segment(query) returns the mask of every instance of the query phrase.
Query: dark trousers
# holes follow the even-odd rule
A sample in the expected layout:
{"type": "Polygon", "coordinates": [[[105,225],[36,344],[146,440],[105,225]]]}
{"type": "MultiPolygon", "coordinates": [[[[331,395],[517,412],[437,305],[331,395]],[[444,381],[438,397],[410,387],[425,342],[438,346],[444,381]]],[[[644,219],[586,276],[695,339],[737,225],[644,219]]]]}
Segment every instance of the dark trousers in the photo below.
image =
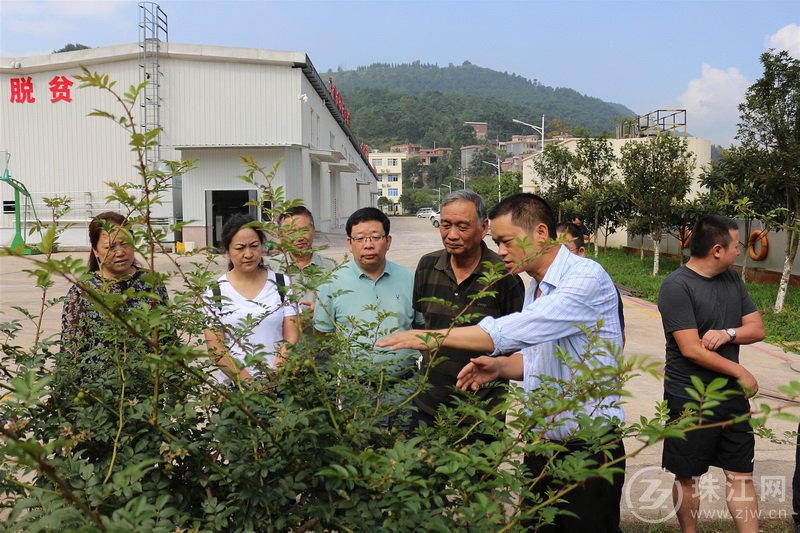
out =
{"type": "MultiPolygon", "coordinates": [[[[565,502],[556,504],[557,508],[573,512],[576,516],[557,515],[552,524],[539,527],[536,531],[551,533],[584,533],[588,531],[613,533],[619,531],[620,515],[620,503],[624,481],[624,472],[614,476],[612,484],[602,478],[593,478],[586,481],[563,496],[565,502]]],[[[540,474],[548,464],[548,457],[533,455],[525,457],[525,464],[534,476],[540,474]]],[[[545,476],[533,488],[543,496],[548,489],[558,490],[561,486],[555,483],[550,476],[545,476]]],[[[626,454],[622,440],[612,450],[613,459],[623,458],[626,454]]],[[[570,453],[588,448],[586,443],[564,443],[570,453]]],[[[604,453],[595,453],[590,456],[599,466],[609,461],[604,453]]],[[[531,531],[538,526],[535,522],[523,524],[531,531]]],[[[615,465],[624,471],[625,463],[624,459],[615,465]]]]}

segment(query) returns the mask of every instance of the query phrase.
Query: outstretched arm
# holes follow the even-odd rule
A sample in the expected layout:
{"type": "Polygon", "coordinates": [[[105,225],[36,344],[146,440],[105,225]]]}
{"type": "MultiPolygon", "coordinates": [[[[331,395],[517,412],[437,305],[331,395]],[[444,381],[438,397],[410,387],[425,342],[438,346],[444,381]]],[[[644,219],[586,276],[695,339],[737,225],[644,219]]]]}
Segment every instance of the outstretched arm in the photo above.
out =
{"type": "Polygon", "coordinates": [[[474,325],[472,326],[460,327],[451,329],[449,333],[445,330],[412,330],[395,333],[381,339],[375,344],[380,347],[392,350],[406,349],[421,350],[428,350],[437,346],[489,353],[494,352],[494,344],[491,337],[480,326],[474,325]]]}

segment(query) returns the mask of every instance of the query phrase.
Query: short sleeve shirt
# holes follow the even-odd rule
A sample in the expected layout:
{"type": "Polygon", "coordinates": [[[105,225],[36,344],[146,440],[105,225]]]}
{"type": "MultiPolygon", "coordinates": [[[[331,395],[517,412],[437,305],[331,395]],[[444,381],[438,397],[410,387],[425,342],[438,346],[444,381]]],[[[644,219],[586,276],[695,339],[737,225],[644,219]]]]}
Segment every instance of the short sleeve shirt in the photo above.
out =
{"type": "MultiPolygon", "coordinates": [[[[282,301],[279,291],[275,272],[268,269],[268,279],[259,293],[254,299],[247,299],[238,292],[229,281],[226,272],[218,280],[222,302],[213,302],[213,293],[210,288],[204,293],[205,309],[212,321],[221,320],[230,330],[223,341],[230,354],[244,365],[246,354],[262,354],[265,363],[271,368],[275,368],[276,356],[275,352],[283,338],[283,324],[284,318],[296,315],[296,308],[291,304],[288,297],[282,301]]],[[[256,368],[248,367],[248,371],[256,372],[256,368]]],[[[220,380],[224,377],[220,372],[220,380]]]]}
{"type": "MultiPolygon", "coordinates": [[[[683,398],[691,398],[686,392],[686,387],[693,388],[690,376],[695,375],[707,384],[717,377],[730,378],[730,383],[736,383],[731,377],[710,370],[696,364],[682,355],[672,332],[689,329],[697,329],[700,339],[707,331],[741,327],[743,317],[757,310],[738,274],[731,269],[711,278],[704,277],[685,266],[681,267],[666,277],[659,291],[658,306],[661,314],[666,340],[665,390],[670,394],[683,398]]],[[[734,362],[739,362],[739,345],[727,342],[717,350],[718,354],[734,362]]]]}
{"type": "MultiPolygon", "coordinates": [[[[415,312],[412,303],[413,274],[409,269],[388,261],[381,275],[376,281],[360,270],[353,260],[334,273],[333,279],[319,287],[319,300],[315,308],[314,317],[315,329],[324,332],[333,332],[337,326],[347,331],[352,331],[359,324],[378,322],[378,311],[391,313],[368,338],[362,335],[358,340],[363,345],[373,345],[376,340],[395,331],[402,331],[411,329],[414,322],[415,312]]],[[[373,348],[373,359],[376,364],[390,364],[399,366],[398,371],[408,370],[413,367],[418,351],[402,350],[391,352],[383,349],[373,348]]]]}
{"type": "MultiPolygon", "coordinates": [[[[519,276],[506,276],[489,289],[497,294],[474,300],[469,297],[486,288],[480,279],[486,271],[484,262],[499,263],[503,260],[482,242],[481,247],[482,252],[481,263],[466,279],[458,284],[450,263],[451,255],[445,250],[429,253],[420,259],[415,275],[414,288],[414,308],[424,319],[422,326],[426,329],[447,329],[459,313],[472,303],[468,313],[476,315],[467,324],[476,324],[485,316],[499,317],[521,310],[524,298],[524,285],[519,276]],[[452,308],[435,302],[421,301],[425,297],[441,298],[456,307],[452,308]]],[[[442,348],[436,353],[437,363],[428,370],[431,359],[430,352],[423,353],[423,364],[420,371],[427,372],[430,386],[415,398],[415,405],[434,416],[439,404],[451,401],[458,373],[472,358],[486,354],[478,352],[442,348]]],[[[500,387],[481,388],[478,393],[481,399],[502,397],[505,391],[500,387]]],[[[506,379],[499,383],[507,383],[506,379]]]]}

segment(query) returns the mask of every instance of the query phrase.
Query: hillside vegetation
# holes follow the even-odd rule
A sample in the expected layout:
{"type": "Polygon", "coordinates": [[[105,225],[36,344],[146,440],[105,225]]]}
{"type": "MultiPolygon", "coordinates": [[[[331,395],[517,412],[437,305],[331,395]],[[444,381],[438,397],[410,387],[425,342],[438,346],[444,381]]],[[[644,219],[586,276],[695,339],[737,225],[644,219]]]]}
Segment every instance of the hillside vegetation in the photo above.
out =
{"type": "Polygon", "coordinates": [[[515,118],[539,125],[541,114],[545,114],[547,132],[569,131],[577,135],[602,135],[612,133],[616,124],[623,118],[637,115],[633,111],[622,105],[603,101],[568,88],[552,88],[514,74],[502,73],[466,62],[459,66],[442,67],[416,62],[410,64],[389,65],[379,63],[353,70],[322,73],[323,78],[331,77],[344,96],[345,102],[352,115],[352,126],[357,136],[374,145],[404,142],[458,146],[467,141],[462,130],[464,120],[489,122],[489,138],[507,138],[512,134],[531,134],[531,129],[511,122],[515,118]]]}

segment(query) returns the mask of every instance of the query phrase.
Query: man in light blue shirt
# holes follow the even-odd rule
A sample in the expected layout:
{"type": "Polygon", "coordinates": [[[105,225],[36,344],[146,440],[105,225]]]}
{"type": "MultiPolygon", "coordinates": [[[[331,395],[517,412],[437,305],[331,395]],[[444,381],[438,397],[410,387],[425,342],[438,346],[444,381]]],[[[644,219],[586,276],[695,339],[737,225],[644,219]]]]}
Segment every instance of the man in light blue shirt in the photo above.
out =
{"type": "MultiPolygon", "coordinates": [[[[560,381],[562,387],[571,382],[574,370],[558,359],[560,349],[575,361],[592,349],[592,357],[584,361],[589,369],[604,366],[617,367],[617,358],[600,343],[591,347],[583,327],[596,331],[598,338],[620,348],[622,339],[617,307],[617,293],[612,281],[599,264],[573,254],[564,246],[552,243],[556,237],[555,220],[551,209],[543,199],[531,194],[517,194],[502,201],[490,212],[492,238],[498,246],[498,253],[511,273],[526,272],[533,278],[521,312],[498,318],[486,317],[477,325],[452,329],[442,342],[442,346],[488,352],[493,355],[522,350],[508,357],[481,357],[473,359],[459,374],[457,387],[474,390],[497,377],[523,381],[525,391],[535,392],[544,379],[553,378],[560,381]]],[[[617,474],[612,485],[602,478],[591,479],[562,496],[566,501],[558,507],[570,511],[578,517],[558,515],[553,526],[555,531],[617,531],[619,524],[619,504],[625,474],[617,474]]],[[[577,425],[575,413],[565,412],[546,422],[545,438],[563,443],[570,452],[590,447],[588,442],[574,440],[573,434],[577,425]]],[[[615,428],[625,419],[617,394],[599,399],[587,399],[580,409],[591,418],[606,421],[608,427],[615,428]]],[[[424,331],[417,330],[392,335],[380,341],[377,345],[399,349],[425,349],[424,331]]],[[[540,474],[550,461],[546,456],[530,455],[524,459],[534,475],[540,474]]],[[[624,449],[621,439],[611,452],[614,459],[622,460],[616,465],[624,470],[624,449]]],[[[546,491],[552,481],[545,476],[544,483],[537,484],[537,490],[546,491]]],[[[601,464],[609,459],[599,452],[592,457],[601,464]]],[[[445,331],[430,332],[445,335],[445,331]]]]}
{"type": "Polygon", "coordinates": [[[394,352],[374,348],[374,340],[394,331],[410,329],[414,320],[412,300],[414,274],[411,270],[386,260],[386,255],[391,246],[390,225],[388,217],[380,210],[369,207],[357,210],[349,218],[346,224],[349,249],[354,259],[335,273],[332,279],[320,287],[318,304],[314,311],[314,321],[316,329],[322,332],[333,332],[338,329],[346,333],[370,323],[379,323],[370,331],[363,331],[358,340],[362,347],[369,347],[368,354],[375,364],[383,365],[394,375],[413,375],[415,360],[419,353],[411,349],[394,352]],[[387,315],[379,322],[379,313],[387,315]]]}

